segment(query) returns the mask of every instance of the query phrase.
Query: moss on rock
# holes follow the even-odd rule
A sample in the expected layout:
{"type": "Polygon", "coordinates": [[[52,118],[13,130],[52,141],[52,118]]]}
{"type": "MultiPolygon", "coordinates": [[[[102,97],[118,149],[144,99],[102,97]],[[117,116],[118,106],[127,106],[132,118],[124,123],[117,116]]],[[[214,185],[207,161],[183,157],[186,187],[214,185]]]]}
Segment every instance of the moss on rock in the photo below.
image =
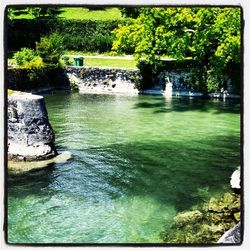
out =
{"type": "Polygon", "coordinates": [[[216,243],[225,232],[234,226],[235,226],[239,218],[240,210],[240,197],[238,194],[230,193],[225,193],[223,197],[219,199],[212,198],[207,202],[201,204],[200,208],[195,210],[182,212],[177,214],[173,219],[173,222],[170,228],[163,232],[163,236],[164,242],[169,243],[174,243],[178,244],[183,243],[216,243]]]}

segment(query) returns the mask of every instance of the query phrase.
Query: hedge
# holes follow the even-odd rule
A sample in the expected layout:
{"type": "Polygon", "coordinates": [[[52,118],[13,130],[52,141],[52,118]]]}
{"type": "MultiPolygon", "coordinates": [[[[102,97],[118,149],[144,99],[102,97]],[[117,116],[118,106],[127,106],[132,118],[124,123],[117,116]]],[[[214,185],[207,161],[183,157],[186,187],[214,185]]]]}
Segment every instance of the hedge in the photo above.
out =
{"type": "Polygon", "coordinates": [[[32,69],[18,68],[8,69],[7,74],[7,88],[9,89],[21,91],[28,91],[36,90],[42,88],[47,88],[70,89],[70,84],[66,74],[65,70],[59,67],[53,67],[55,68],[32,69]]]}
{"type": "Polygon", "coordinates": [[[64,44],[67,50],[76,50],[90,52],[97,52],[101,53],[111,51],[112,43],[115,37],[112,31],[117,28],[119,23],[125,22],[121,20],[107,20],[103,21],[97,20],[74,20],[52,19],[48,19],[44,18],[42,19],[18,19],[8,23],[7,29],[8,39],[8,49],[16,51],[21,49],[22,47],[35,48],[35,42],[40,40],[40,36],[48,35],[54,32],[56,32],[62,35],[64,44]]]}

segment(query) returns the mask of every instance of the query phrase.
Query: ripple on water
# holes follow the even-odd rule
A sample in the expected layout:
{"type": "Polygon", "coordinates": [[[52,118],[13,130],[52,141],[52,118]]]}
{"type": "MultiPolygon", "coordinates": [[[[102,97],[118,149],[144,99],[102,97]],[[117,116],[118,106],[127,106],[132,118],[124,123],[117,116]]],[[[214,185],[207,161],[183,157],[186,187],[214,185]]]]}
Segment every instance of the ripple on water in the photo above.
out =
{"type": "Polygon", "coordinates": [[[19,243],[157,243],[163,241],[159,234],[171,224],[172,219],[176,212],[189,209],[193,205],[208,198],[213,194],[222,192],[229,181],[229,177],[240,161],[240,144],[239,107],[233,103],[214,103],[210,101],[177,98],[167,99],[162,97],[138,96],[110,96],[67,94],[57,94],[46,97],[46,101],[49,117],[56,134],[56,146],[62,150],[69,150],[73,157],[66,163],[53,163],[49,168],[19,176],[10,176],[8,196],[8,242],[19,243]]]}

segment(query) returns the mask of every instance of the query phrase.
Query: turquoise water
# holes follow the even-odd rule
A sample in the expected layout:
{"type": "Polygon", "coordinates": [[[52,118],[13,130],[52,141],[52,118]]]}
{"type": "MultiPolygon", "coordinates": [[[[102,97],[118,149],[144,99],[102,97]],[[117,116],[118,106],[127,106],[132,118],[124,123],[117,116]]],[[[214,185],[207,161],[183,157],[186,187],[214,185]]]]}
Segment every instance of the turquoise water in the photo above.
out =
{"type": "Polygon", "coordinates": [[[50,121],[55,131],[56,143],[59,152],[68,151],[72,152],[72,159],[65,163],[52,164],[49,168],[20,176],[9,176],[8,211],[8,240],[12,243],[162,243],[161,232],[170,226],[173,216],[178,212],[190,209],[193,205],[208,199],[213,195],[218,195],[229,189],[229,177],[240,163],[240,104],[236,101],[203,100],[192,98],[167,98],[160,96],[87,95],[72,93],[46,95],[46,102],[50,121]]]}

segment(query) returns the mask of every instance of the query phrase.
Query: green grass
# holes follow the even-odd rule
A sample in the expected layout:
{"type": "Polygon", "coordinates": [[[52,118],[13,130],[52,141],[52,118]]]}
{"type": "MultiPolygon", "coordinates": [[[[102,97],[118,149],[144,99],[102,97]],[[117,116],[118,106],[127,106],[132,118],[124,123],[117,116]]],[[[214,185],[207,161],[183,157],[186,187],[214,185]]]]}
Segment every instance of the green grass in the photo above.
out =
{"type": "Polygon", "coordinates": [[[90,56],[109,56],[111,55],[110,52],[103,53],[93,52],[83,51],[67,50],[65,54],[70,55],[75,55],[90,56]]]}
{"type": "Polygon", "coordinates": [[[93,20],[113,20],[122,19],[120,10],[117,8],[107,8],[103,10],[90,10],[86,8],[61,8],[60,11],[62,11],[61,14],[57,15],[61,18],[69,19],[86,20],[84,19],[93,20]]]}
{"type": "MultiPolygon", "coordinates": [[[[57,17],[70,20],[70,19],[81,20],[113,20],[122,19],[121,13],[119,9],[117,8],[106,8],[102,10],[90,10],[92,9],[78,7],[76,8],[70,7],[72,8],[60,8],[57,17]]],[[[35,18],[31,15],[21,11],[19,11],[17,16],[14,17],[14,19],[32,19],[35,18]]]]}
{"type": "Polygon", "coordinates": [[[106,67],[112,67],[129,68],[136,68],[136,63],[134,60],[118,59],[95,58],[85,58],[84,63],[85,66],[89,66],[106,67]]]}

